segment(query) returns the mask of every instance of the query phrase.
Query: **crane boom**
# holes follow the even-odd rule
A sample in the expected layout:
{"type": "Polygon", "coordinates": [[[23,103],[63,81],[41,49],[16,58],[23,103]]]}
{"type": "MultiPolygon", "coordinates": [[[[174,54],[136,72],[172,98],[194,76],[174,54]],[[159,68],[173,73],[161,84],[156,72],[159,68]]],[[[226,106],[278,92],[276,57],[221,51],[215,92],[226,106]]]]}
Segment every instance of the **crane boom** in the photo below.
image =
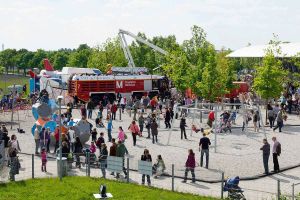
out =
{"type": "Polygon", "coordinates": [[[125,56],[128,61],[128,66],[131,67],[135,67],[135,65],[132,56],[128,47],[127,42],[124,35],[126,34],[126,35],[130,36],[140,42],[150,47],[156,51],[157,51],[165,55],[168,55],[168,52],[157,46],[140,37],[139,37],[128,31],[127,31],[120,29],[119,30],[119,35],[121,42],[122,48],[124,52],[125,56]]]}

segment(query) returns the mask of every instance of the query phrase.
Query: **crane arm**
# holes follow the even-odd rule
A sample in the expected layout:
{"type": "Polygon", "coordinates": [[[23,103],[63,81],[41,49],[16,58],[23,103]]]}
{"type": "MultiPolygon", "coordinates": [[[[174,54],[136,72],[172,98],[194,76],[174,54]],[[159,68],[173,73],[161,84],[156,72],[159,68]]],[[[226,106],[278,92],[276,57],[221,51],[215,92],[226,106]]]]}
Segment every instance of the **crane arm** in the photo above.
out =
{"type": "MultiPolygon", "coordinates": [[[[168,53],[168,52],[157,46],[153,44],[142,38],[137,36],[132,33],[131,32],[120,29],[119,32],[119,34],[122,34],[124,36],[125,33],[126,35],[130,36],[138,41],[147,45],[156,51],[157,51],[165,55],[169,54],[168,53]]],[[[126,45],[125,47],[125,49],[127,45],[125,44],[126,45]]],[[[124,37],[123,38],[124,40],[124,37]]],[[[125,41],[126,43],[126,40],[125,41]]]]}

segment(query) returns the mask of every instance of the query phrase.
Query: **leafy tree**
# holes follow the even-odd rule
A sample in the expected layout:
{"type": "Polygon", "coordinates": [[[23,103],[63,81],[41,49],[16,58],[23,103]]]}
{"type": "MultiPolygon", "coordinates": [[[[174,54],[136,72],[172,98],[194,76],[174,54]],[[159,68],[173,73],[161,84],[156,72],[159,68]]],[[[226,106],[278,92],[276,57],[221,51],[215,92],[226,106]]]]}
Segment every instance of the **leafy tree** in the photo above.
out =
{"type": "Polygon", "coordinates": [[[271,98],[275,98],[279,96],[282,90],[282,85],[284,82],[284,76],[285,78],[287,74],[286,72],[282,67],[282,63],[279,59],[275,57],[275,54],[279,54],[280,53],[280,49],[278,48],[278,44],[271,43],[271,47],[270,48],[266,50],[266,54],[264,58],[263,57],[263,62],[261,66],[256,66],[256,71],[257,69],[256,75],[254,79],[254,82],[253,87],[257,94],[259,94],[263,99],[267,100],[271,98]]]}
{"type": "Polygon", "coordinates": [[[34,56],[34,53],[29,51],[25,49],[21,49],[18,51],[17,62],[18,69],[23,69],[24,76],[26,73],[26,69],[31,68],[30,63],[34,56]]]}
{"type": "Polygon", "coordinates": [[[223,49],[221,51],[217,53],[216,57],[217,63],[217,67],[219,71],[221,80],[220,80],[223,84],[224,82],[225,91],[226,89],[225,93],[229,93],[231,89],[235,88],[235,86],[233,83],[233,81],[235,81],[237,77],[236,76],[236,72],[234,69],[234,63],[225,56],[230,52],[223,49]]]}
{"type": "Polygon", "coordinates": [[[55,53],[54,58],[53,65],[55,69],[60,70],[67,65],[68,61],[68,57],[69,58],[67,53],[63,51],[59,51],[55,53]]]}
{"type": "Polygon", "coordinates": [[[191,87],[190,74],[192,73],[191,69],[191,65],[188,61],[187,57],[183,51],[174,51],[176,52],[171,52],[167,57],[167,64],[163,66],[164,71],[165,71],[168,76],[172,81],[172,82],[179,91],[183,92],[187,89],[191,87]]]}
{"type": "Polygon", "coordinates": [[[91,49],[89,48],[83,48],[79,47],[77,51],[71,53],[69,57],[68,66],[77,67],[83,67],[83,68],[87,67],[88,58],[89,58],[91,51],[91,49]]]}
{"type": "Polygon", "coordinates": [[[226,92],[225,82],[222,78],[221,72],[219,68],[218,70],[218,65],[216,57],[216,52],[213,46],[211,45],[210,44],[207,50],[209,51],[205,52],[208,54],[206,63],[202,73],[202,78],[201,82],[196,82],[196,89],[197,87],[200,92],[201,90],[201,96],[211,101],[215,101],[216,98],[219,97],[223,96],[226,92]]]}
{"type": "Polygon", "coordinates": [[[43,69],[44,65],[43,67],[43,59],[47,58],[47,52],[42,49],[38,49],[34,54],[34,55],[30,62],[29,61],[29,66],[31,66],[33,68],[38,67],[36,68],[43,69]]]}
{"type": "Polygon", "coordinates": [[[5,50],[0,52],[0,65],[5,67],[7,74],[8,72],[8,71],[10,67],[14,67],[16,64],[16,57],[17,51],[14,49],[7,49],[5,50]]]}

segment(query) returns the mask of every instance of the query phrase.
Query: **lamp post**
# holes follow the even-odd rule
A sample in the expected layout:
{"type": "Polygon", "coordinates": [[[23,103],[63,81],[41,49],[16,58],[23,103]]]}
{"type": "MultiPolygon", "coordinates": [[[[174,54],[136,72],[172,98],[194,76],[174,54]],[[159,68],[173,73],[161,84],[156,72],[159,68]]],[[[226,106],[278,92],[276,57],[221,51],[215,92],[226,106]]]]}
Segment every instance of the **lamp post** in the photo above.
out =
{"type": "Polygon", "coordinates": [[[59,106],[59,177],[61,182],[62,180],[62,131],[61,127],[62,129],[61,116],[61,101],[63,100],[63,96],[58,96],[57,98],[59,106]]]}

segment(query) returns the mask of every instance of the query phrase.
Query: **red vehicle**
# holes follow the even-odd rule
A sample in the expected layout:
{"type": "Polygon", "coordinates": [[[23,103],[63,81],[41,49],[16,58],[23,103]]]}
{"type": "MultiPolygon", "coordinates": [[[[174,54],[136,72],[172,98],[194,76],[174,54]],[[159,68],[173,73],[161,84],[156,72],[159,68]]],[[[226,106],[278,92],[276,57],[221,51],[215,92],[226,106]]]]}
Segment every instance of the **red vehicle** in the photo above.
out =
{"type": "Polygon", "coordinates": [[[150,98],[156,95],[166,95],[168,88],[168,79],[163,76],[153,75],[91,75],[85,74],[79,75],[75,74],[70,77],[68,84],[68,92],[70,96],[74,97],[76,96],[80,101],[87,102],[91,98],[97,104],[106,95],[111,101],[116,99],[116,95],[119,93],[123,96],[129,97],[134,96],[140,99],[146,92],[150,98]]]}
{"type": "Polygon", "coordinates": [[[238,82],[233,82],[233,84],[237,87],[233,89],[229,92],[231,93],[226,94],[225,97],[228,98],[235,98],[239,96],[239,94],[244,93],[248,93],[249,91],[249,86],[247,82],[242,82],[236,81],[238,82]]]}

